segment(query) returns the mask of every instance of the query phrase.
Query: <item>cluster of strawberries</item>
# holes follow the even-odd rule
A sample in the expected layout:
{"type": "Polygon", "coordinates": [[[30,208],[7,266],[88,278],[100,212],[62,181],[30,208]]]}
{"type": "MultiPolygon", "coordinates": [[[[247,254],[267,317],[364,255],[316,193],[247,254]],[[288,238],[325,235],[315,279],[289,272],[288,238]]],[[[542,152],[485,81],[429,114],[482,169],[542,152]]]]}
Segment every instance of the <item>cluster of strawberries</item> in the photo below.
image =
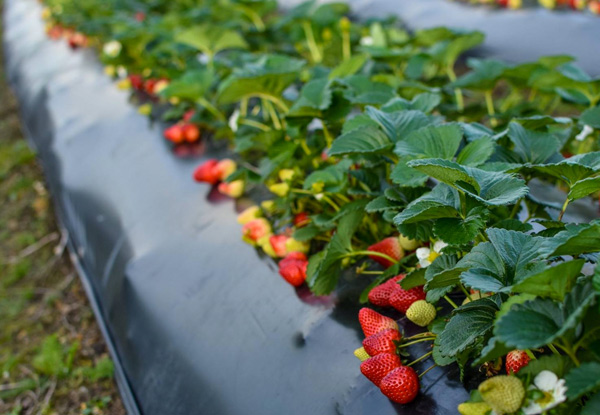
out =
{"type": "MultiPolygon", "coordinates": [[[[298,241],[291,236],[292,232],[291,228],[286,229],[283,233],[278,234],[274,234],[271,226],[267,219],[262,217],[262,210],[257,206],[252,206],[243,211],[238,217],[238,222],[243,225],[242,232],[242,237],[244,241],[254,246],[260,247],[266,254],[274,258],[282,258],[279,264],[279,273],[288,283],[295,287],[302,285],[306,281],[308,261],[306,255],[310,247],[309,243],[298,241]]],[[[306,213],[301,212],[295,216],[293,222],[296,227],[302,227],[309,223],[310,219],[306,213]]]]}
{"type": "Polygon", "coordinates": [[[384,316],[368,308],[362,308],[359,312],[359,319],[363,332],[366,337],[363,342],[363,346],[353,353],[362,361],[360,368],[363,375],[380,388],[383,394],[391,400],[398,403],[406,404],[414,400],[419,390],[419,378],[412,367],[403,365],[397,353],[397,345],[400,341],[402,336],[398,330],[398,325],[393,319],[384,316]]]}
{"type": "Polygon", "coordinates": [[[135,74],[130,74],[128,78],[132,88],[135,90],[144,92],[151,96],[155,96],[169,85],[169,80],[165,78],[152,78],[144,79],[143,75],[135,74]]]}
{"type": "Polygon", "coordinates": [[[192,143],[197,142],[201,136],[200,128],[195,124],[190,121],[194,114],[195,111],[191,110],[185,113],[181,121],[164,130],[164,137],[175,144],[179,144],[185,142],[192,143]]]}
{"type": "Polygon", "coordinates": [[[218,191],[223,194],[230,197],[236,198],[242,195],[244,188],[244,184],[243,180],[234,180],[230,182],[226,182],[227,177],[234,173],[238,167],[234,160],[228,159],[219,160],[215,159],[208,159],[194,170],[193,177],[196,182],[202,182],[217,186],[218,191]]]}
{"type": "Polygon", "coordinates": [[[66,39],[69,46],[73,49],[83,48],[88,46],[89,40],[87,36],[80,32],[75,31],[71,29],[66,28],[58,24],[48,24],[46,27],[46,32],[48,37],[53,40],[58,40],[62,38],[66,39]]]}

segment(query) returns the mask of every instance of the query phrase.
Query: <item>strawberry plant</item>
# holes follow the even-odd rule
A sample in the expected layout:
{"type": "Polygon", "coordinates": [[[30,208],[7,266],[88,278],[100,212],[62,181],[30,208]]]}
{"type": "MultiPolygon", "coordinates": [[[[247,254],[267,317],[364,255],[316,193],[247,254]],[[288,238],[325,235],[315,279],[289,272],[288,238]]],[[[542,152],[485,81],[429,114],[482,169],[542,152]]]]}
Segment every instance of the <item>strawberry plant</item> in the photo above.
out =
{"type": "Polygon", "coordinates": [[[172,123],[163,133],[176,154],[194,154],[208,146],[230,147],[231,159],[208,159],[195,170],[194,179],[240,201],[241,237],[252,246],[279,261],[279,274],[294,287],[306,285],[316,297],[334,293],[342,276],[363,292],[354,300],[376,306],[385,315],[366,307],[358,315],[366,339],[355,353],[362,362],[361,371],[393,401],[407,404],[417,396],[419,380],[434,366],[458,365],[462,377],[480,368],[490,376],[459,409],[460,413],[591,414],[599,407],[600,329],[597,298],[600,290],[600,224],[597,201],[600,185],[600,80],[589,77],[567,56],[547,57],[525,64],[509,64],[494,59],[460,58],[463,54],[483,41],[482,33],[437,28],[408,33],[391,19],[355,22],[346,4],[309,1],[281,14],[273,1],[155,1],[146,3],[46,0],[50,37],[83,33],[88,44],[99,48],[106,71],[153,118],[172,123]],[[403,336],[394,318],[399,312],[425,331],[410,337],[403,336]],[[409,362],[413,344],[428,343],[431,351],[409,362]],[[412,365],[432,359],[432,367],[417,375],[412,365]]]}

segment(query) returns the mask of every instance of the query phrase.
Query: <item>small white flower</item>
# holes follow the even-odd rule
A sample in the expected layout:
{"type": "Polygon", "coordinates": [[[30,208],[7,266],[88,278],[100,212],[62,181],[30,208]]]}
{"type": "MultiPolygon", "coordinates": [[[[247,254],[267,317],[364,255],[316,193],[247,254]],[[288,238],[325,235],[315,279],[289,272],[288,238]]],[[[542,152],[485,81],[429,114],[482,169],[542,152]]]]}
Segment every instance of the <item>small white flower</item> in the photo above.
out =
{"type": "Polygon", "coordinates": [[[577,141],[582,141],[586,139],[589,135],[593,133],[594,129],[588,125],[584,125],[583,129],[582,130],[575,138],[577,141]]]}
{"type": "Polygon", "coordinates": [[[419,264],[424,268],[428,266],[439,256],[442,249],[449,245],[441,241],[436,241],[433,246],[433,249],[425,247],[418,248],[416,251],[416,255],[419,261],[419,264]]]}
{"type": "Polygon", "coordinates": [[[542,392],[543,396],[535,400],[529,401],[527,406],[523,408],[523,413],[526,415],[536,415],[541,414],[557,406],[566,400],[566,394],[567,388],[564,379],[559,379],[556,374],[548,370],[544,370],[535,377],[533,385],[530,386],[529,390],[538,390],[542,392]]]}
{"type": "Polygon", "coordinates": [[[204,65],[208,64],[209,60],[209,56],[203,53],[199,53],[197,56],[197,58],[198,62],[204,65]]]}
{"type": "Polygon", "coordinates": [[[229,119],[228,124],[230,128],[233,132],[237,132],[238,128],[238,121],[240,116],[240,112],[237,108],[231,115],[229,119]]]}
{"type": "Polygon", "coordinates": [[[124,66],[120,65],[117,68],[117,74],[118,78],[122,79],[126,77],[127,77],[128,74],[127,70],[124,66]]]}
{"type": "Polygon", "coordinates": [[[360,39],[360,44],[363,46],[372,46],[374,42],[373,38],[370,36],[365,36],[360,39]]]}
{"type": "Polygon", "coordinates": [[[117,57],[120,53],[122,49],[122,44],[118,41],[114,40],[104,44],[103,49],[104,54],[112,58],[117,57]]]}

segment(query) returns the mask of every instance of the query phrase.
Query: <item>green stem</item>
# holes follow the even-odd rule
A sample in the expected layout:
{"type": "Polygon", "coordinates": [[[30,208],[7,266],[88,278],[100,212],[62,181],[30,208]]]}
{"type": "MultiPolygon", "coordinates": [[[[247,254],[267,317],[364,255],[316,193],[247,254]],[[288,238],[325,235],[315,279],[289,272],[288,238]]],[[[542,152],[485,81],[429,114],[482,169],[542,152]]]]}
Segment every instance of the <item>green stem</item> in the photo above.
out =
{"type": "Polygon", "coordinates": [[[492,127],[496,127],[498,123],[497,119],[495,117],[495,111],[492,93],[492,90],[486,90],[485,93],[485,98],[487,109],[488,114],[490,118],[490,123],[492,127]]]}
{"type": "Polygon", "coordinates": [[[431,366],[419,375],[419,378],[421,378],[426,374],[433,369],[439,365],[435,364],[431,366]]]}
{"type": "Polygon", "coordinates": [[[522,199],[519,199],[515,204],[510,214],[508,219],[512,219],[515,217],[519,210],[519,208],[521,204],[522,199]]]}
{"type": "Polygon", "coordinates": [[[277,106],[285,113],[289,112],[289,109],[287,105],[280,99],[271,95],[262,93],[257,93],[256,96],[262,99],[267,100],[271,102],[277,106]]]}
{"type": "Polygon", "coordinates": [[[458,308],[458,307],[446,294],[443,298],[455,309],[458,308]]]}
{"type": "Polygon", "coordinates": [[[359,271],[357,268],[357,274],[364,275],[379,275],[383,274],[383,271],[373,271],[365,270],[359,271]]]}
{"type": "Polygon", "coordinates": [[[354,251],[343,256],[345,257],[360,256],[374,256],[383,258],[395,264],[399,262],[395,259],[385,254],[379,252],[366,250],[361,250],[359,251],[354,251]]]}
{"type": "Polygon", "coordinates": [[[273,123],[276,130],[280,130],[282,129],[282,125],[276,112],[273,106],[270,101],[264,99],[263,104],[269,113],[271,119],[273,123]]]}
{"type": "Polygon", "coordinates": [[[549,343],[551,344],[548,344],[548,348],[554,353],[552,354],[559,355],[560,355],[560,353],[553,344],[549,343]]]}
{"type": "Polygon", "coordinates": [[[308,146],[305,140],[301,139],[299,141],[301,147],[306,154],[306,155],[310,156],[311,154],[310,148],[308,146]]]}
{"type": "Polygon", "coordinates": [[[562,221],[562,219],[567,208],[570,202],[569,198],[567,198],[564,203],[561,210],[559,215],[558,217],[558,221],[562,221]]]}
{"type": "Polygon", "coordinates": [[[322,199],[332,207],[336,210],[336,212],[340,210],[340,207],[331,199],[326,195],[324,194],[322,194],[322,199]]]}
{"type": "Polygon", "coordinates": [[[580,363],[572,349],[569,346],[565,345],[561,345],[557,343],[555,346],[559,348],[567,354],[571,359],[578,368],[580,364],[580,363]]]}
{"type": "Polygon", "coordinates": [[[333,142],[333,138],[329,130],[326,125],[325,121],[323,119],[322,121],[322,127],[324,136],[326,140],[327,146],[327,148],[330,148],[332,146],[333,142]]]}
{"type": "Polygon", "coordinates": [[[435,340],[436,337],[429,337],[427,338],[423,338],[400,345],[399,348],[402,348],[410,346],[415,344],[422,343],[422,342],[435,340]]]}
{"type": "Polygon", "coordinates": [[[430,351],[419,358],[408,364],[405,366],[409,367],[423,360],[424,360],[433,354],[433,351],[430,351]]]}
{"type": "MultiPolygon", "coordinates": [[[[463,112],[464,110],[464,100],[462,92],[460,88],[455,88],[454,90],[457,107],[457,108],[459,112],[463,112]]],[[[451,64],[447,66],[447,75],[451,82],[455,82],[457,78],[455,73],[454,71],[453,64],[451,64]]]]}
{"type": "Polygon", "coordinates": [[[242,119],[240,118],[238,122],[240,123],[238,124],[246,125],[257,128],[261,130],[266,132],[271,130],[272,129],[268,126],[260,122],[248,119],[242,119]]]}
{"type": "Polygon", "coordinates": [[[469,292],[467,291],[463,285],[464,284],[459,284],[459,286],[460,288],[469,300],[469,301],[473,301],[471,296],[469,292]]]}
{"type": "Polygon", "coordinates": [[[343,31],[342,32],[342,39],[343,43],[342,45],[343,59],[346,60],[350,59],[351,55],[350,32],[345,30],[343,31]]]}
{"type": "Polygon", "coordinates": [[[199,97],[201,98],[198,98],[197,103],[205,108],[219,120],[222,121],[226,121],[225,116],[214,106],[207,100],[203,97],[199,97]]]}
{"type": "Polygon", "coordinates": [[[525,351],[530,358],[531,360],[535,360],[537,359],[533,352],[529,349],[526,349],[525,351]]]}
{"type": "Polygon", "coordinates": [[[305,20],[302,24],[305,34],[308,46],[314,63],[320,63],[322,59],[322,55],[316,42],[310,21],[305,20]]]}
{"type": "Polygon", "coordinates": [[[240,105],[240,114],[242,117],[246,117],[247,116],[248,106],[248,98],[243,98],[240,105]]]}

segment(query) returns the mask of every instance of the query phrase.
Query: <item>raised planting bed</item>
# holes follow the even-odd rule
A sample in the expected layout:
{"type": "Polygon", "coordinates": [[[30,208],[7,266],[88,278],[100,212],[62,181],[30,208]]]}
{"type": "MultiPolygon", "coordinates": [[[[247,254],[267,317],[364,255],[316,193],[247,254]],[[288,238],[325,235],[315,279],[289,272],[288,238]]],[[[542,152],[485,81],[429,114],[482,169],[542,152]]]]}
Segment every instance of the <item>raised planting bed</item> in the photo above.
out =
{"type": "Polygon", "coordinates": [[[598,401],[596,338],[598,327],[599,176],[600,80],[589,77],[566,57],[549,58],[521,66],[491,59],[466,61],[471,69],[455,67],[461,54],[484,42],[482,33],[435,29],[410,34],[385,21],[351,22],[347,6],[306,4],[282,13],[270,1],[245,2],[158,2],[145,6],[119,2],[48,0],[45,10],[33,0],[9,0],[5,5],[5,47],[9,77],[20,101],[26,133],[43,163],[69,245],[115,359],[119,384],[131,414],[434,414],[511,413],[538,414],[536,405],[557,405],[552,415],[589,415],[598,401]]]}

